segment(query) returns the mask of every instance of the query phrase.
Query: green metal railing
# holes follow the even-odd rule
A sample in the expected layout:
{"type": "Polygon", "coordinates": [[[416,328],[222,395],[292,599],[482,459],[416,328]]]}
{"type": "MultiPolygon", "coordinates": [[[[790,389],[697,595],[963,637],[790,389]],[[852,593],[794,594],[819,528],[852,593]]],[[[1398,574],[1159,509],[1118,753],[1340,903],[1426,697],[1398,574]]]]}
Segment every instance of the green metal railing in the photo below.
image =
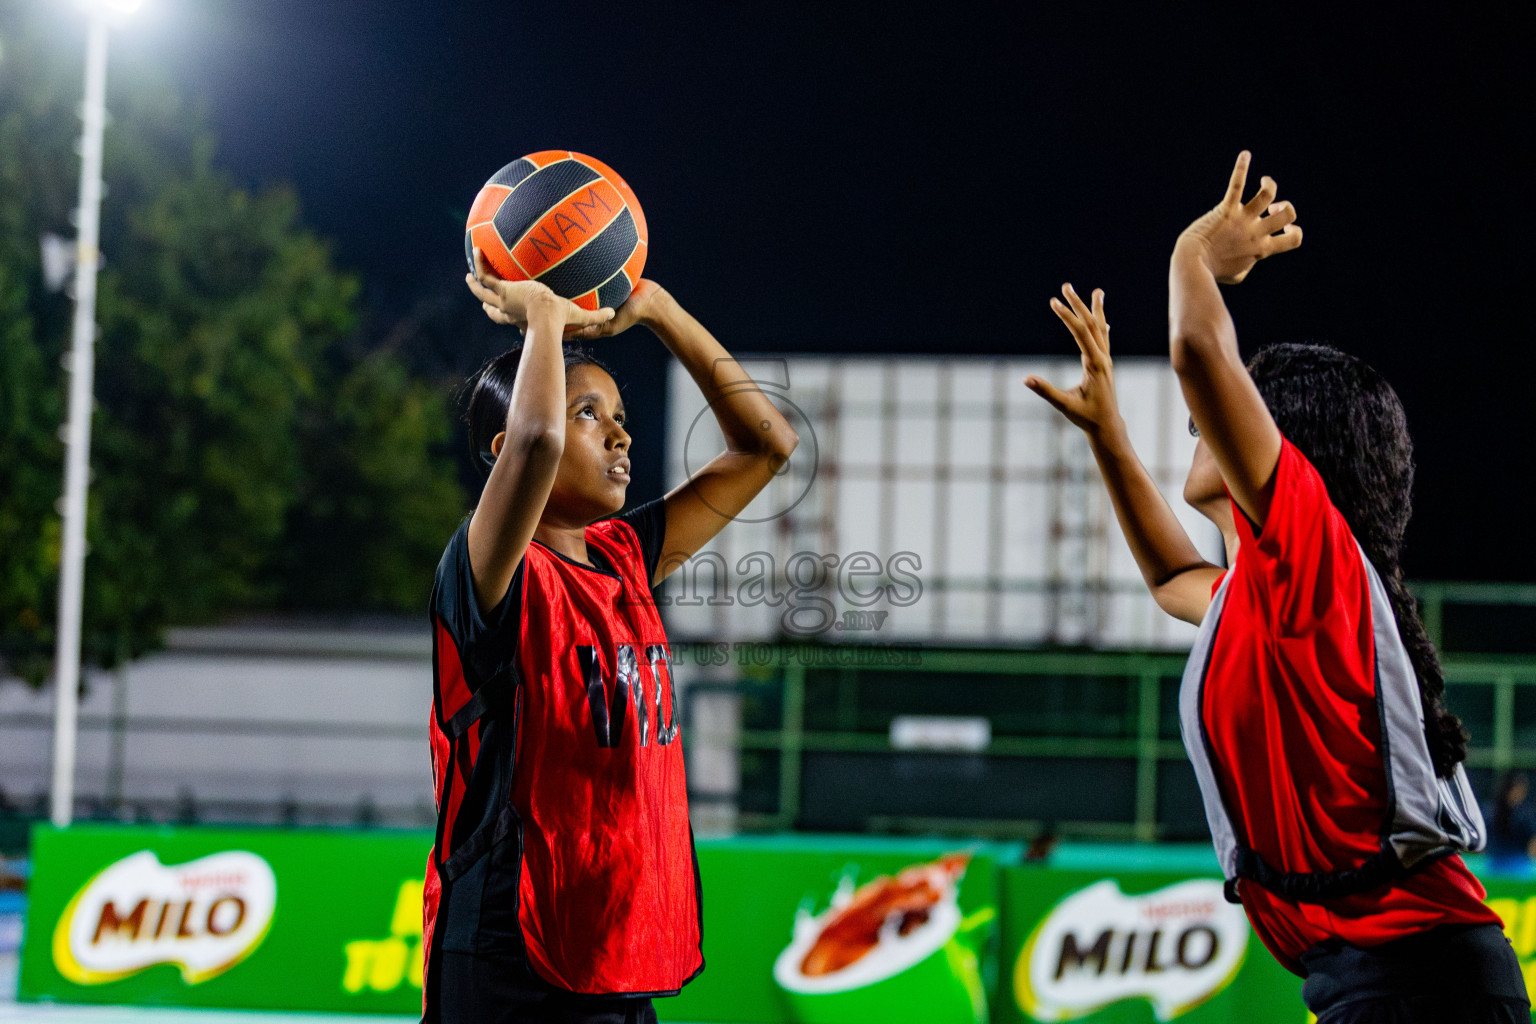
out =
{"type": "MultiPolygon", "coordinates": [[[[1428,634],[1437,647],[1446,647],[1445,611],[1448,606],[1477,606],[1510,609],[1536,608],[1536,584],[1461,582],[1412,582],[1409,587],[1420,602],[1421,612],[1428,634]]],[[[1518,638],[1536,656],[1536,633],[1518,638]]]]}
{"type": "MultiPolygon", "coordinates": [[[[1031,838],[1047,827],[1066,837],[1149,841],[1166,837],[1159,818],[1159,765],[1185,762],[1186,756],[1169,711],[1186,660],[1179,654],[978,650],[920,650],[909,663],[893,670],[877,666],[837,669],[835,709],[818,717],[836,719],[832,728],[807,721],[808,680],[816,673],[824,691],[827,672],[805,648],[775,647],[772,668],[733,685],[708,687],[768,698],[765,706],[779,705],[778,722],[746,722],[737,739],[739,751],[777,754],[777,808],[771,811],[744,811],[737,816],[740,827],[751,830],[790,830],[800,825],[806,756],[818,753],[899,754],[887,732],[858,727],[860,680],[888,670],[951,678],[981,675],[1014,677],[1022,683],[1045,678],[1119,680],[1128,688],[1128,699],[1119,710],[1121,736],[1089,735],[1068,730],[1049,735],[995,735],[978,756],[1108,759],[1134,762],[1134,814],[1129,820],[1041,820],[875,815],[862,825],[871,832],[934,832],[1031,838]]],[[[1468,763],[1469,770],[1536,769],[1536,657],[1449,655],[1443,658],[1450,705],[1475,727],[1468,763]]],[[[933,713],[919,704],[896,713],[933,713]]],[[[865,716],[877,720],[889,707],[865,716]]]]}
{"type": "MultiPolygon", "coordinates": [[[[919,652],[916,663],[903,666],[902,670],[947,675],[982,674],[994,675],[1126,677],[1136,679],[1135,735],[1124,739],[1089,736],[995,736],[981,754],[985,756],[1131,758],[1136,759],[1136,819],[1126,827],[1104,822],[1060,822],[1059,827],[1066,833],[1114,838],[1155,839],[1157,762],[1184,758],[1182,744],[1160,736],[1160,695],[1164,677],[1180,675],[1185,661],[1181,656],[1109,653],[944,650],[919,652]]],[[[895,753],[887,733],[811,730],[804,725],[807,668],[791,655],[783,658],[783,718],[779,729],[743,729],[738,740],[741,749],[779,752],[779,810],[773,814],[742,814],[741,823],[745,828],[776,830],[792,828],[798,819],[804,752],[895,753]]],[[[874,831],[959,831],[971,834],[1034,834],[1042,823],[1031,821],[896,818],[870,821],[874,831]]],[[[842,670],[839,703],[842,719],[848,719],[850,670],[842,670]]],[[[862,668],[853,672],[879,672],[881,668],[862,668]]]]}

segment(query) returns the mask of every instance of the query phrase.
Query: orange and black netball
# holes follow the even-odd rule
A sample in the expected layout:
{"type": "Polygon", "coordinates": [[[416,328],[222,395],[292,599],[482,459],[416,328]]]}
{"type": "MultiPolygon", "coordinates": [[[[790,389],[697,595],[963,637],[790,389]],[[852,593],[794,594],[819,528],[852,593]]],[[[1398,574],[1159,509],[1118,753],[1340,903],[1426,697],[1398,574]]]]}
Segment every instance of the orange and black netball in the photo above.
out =
{"type": "Polygon", "coordinates": [[[466,223],[465,250],[473,271],[473,249],[479,247],[496,273],[509,281],[536,280],[585,309],[619,306],[628,296],[642,273],[648,248],[648,232],[644,214],[631,188],[612,169],[592,157],[569,151],[542,151],[513,160],[489,179],[477,194],[466,223]]]}

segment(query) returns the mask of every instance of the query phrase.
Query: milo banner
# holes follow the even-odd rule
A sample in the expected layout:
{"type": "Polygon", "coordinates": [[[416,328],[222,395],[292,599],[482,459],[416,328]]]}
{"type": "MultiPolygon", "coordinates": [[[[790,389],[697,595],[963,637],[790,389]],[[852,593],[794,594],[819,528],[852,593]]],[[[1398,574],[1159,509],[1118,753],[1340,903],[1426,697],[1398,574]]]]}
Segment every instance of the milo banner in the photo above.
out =
{"type": "Polygon", "coordinates": [[[667,1020],[824,1024],[878,1024],[919,1019],[932,1024],[985,1024],[991,1019],[996,973],[995,941],[999,924],[997,855],[1017,851],[1010,847],[837,838],[766,837],[700,842],[698,852],[703,885],[706,971],[677,998],[660,1003],[657,1011],[667,1020]]]}
{"type": "Polygon", "coordinates": [[[62,831],[40,826],[33,834],[31,877],[18,998],[62,1002],[364,1012],[419,1013],[421,993],[421,891],[430,833],[349,832],[251,829],[230,830],[76,825],[62,831]]]}
{"type": "MultiPolygon", "coordinates": [[[[1253,934],[1240,908],[1226,903],[1209,848],[1066,846],[1046,865],[1022,864],[1018,845],[880,840],[845,837],[765,837],[699,841],[707,970],[679,996],[657,1005],[663,1020],[811,1024],[881,1024],[903,1020],[964,1024],[1074,1021],[1305,1024],[1299,981],[1277,965],[1253,934]]],[[[67,830],[36,829],[19,995],[23,1000],[414,1014],[420,1007],[422,873],[431,834],[418,832],[170,828],[77,825],[67,830]]],[[[1536,981],[1536,881],[1492,878],[1486,884],[1531,981],[1536,981]]]]}
{"type": "Polygon", "coordinates": [[[1300,997],[1300,981],[1276,963],[1253,932],[1241,907],[1226,902],[1213,856],[1207,869],[1201,870],[1202,857],[1171,857],[1162,851],[1150,851],[1144,862],[1191,860],[1195,863],[1137,870],[1125,855],[1084,853],[1074,858],[1079,864],[1058,869],[1010,868],[1003,877],[1005,916],[1000,1000],[993,1020],[1000,1022],[1055,1022],[1068,1020],[1108,1024],[1178,1020],[1190,1024],[1253,1022],[1304,1024],[1309,1019],[1300,997]]]}
{"type": "Polygon", "coordinates": [[[1536,1004],[1536,879],[1503,877],[1480,874],[1488,894],[1487,903],[1502,919],[1505,931],[1520,961],[1527,989],[1536,1004]]]}

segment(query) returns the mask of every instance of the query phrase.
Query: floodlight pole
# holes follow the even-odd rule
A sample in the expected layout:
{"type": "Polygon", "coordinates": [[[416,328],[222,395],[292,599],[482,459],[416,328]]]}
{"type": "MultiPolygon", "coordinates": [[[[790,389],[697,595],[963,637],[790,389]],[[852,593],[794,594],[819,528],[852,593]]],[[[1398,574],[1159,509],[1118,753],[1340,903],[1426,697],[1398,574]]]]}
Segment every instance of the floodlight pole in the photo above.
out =
{"type": "Polygon", "coordinates": [[[95,321],[101,195],[108,23],[107,11],[98,6],[90,14],[80,148],[82,160],[79,194],[74,320],[68,366],[70,375],[63,510],[63,535],[55,663],[56,703],[51,821],[58,828],[70,824],[73,814],[81,643],[86,513],[93,396],[95,321]]]}

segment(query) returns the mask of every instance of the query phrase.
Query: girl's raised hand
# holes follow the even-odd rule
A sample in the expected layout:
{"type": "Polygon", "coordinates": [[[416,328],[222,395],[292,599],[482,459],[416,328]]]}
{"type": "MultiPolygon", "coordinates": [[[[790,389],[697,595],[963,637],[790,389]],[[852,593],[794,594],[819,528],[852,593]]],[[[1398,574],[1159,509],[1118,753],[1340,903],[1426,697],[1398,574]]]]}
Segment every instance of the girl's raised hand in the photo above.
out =
{"type": "Polygon", "coordinates": [[[572,329],[603,324],[613,319],[615,312],[611,307],[590,311],[556,295],[545,285],[532,281],[510,282],[499,277],[489,265],[480,249],[474,249],[475,274],[466,274],[466,282],[474,296],[480,300],[487,316],[495,322],[525,328],[534,312],[548,315],[572,329]]]}
{"type": "Polygon", "coordinates": [[[1051,308],[1071,332],[1081,352],[1083,378],[1077,387],[1066,391],[1058,389],[1042,378],[1030,375],[1023,382],[1092,438],[1108,427],[1116,427],[1121,421],[1115,392],[1109,344],[1109,327],[1104,312],[1104,291],[1096,288],[1091,294],[1092,307],[1085,305],[1070,283],[1062,286],[1067,303],[1053,297],[1050,301],[1051,308]]]}
{"type": "Polygon", "coordinates": [[[1229,284],[1240,283],[1257,261],[1271,255],[1297,248],[1302,243],[1302,229],[1296,222],[1296,211],[1290,202],[1276,202],[1276,182],[1268,176],[1262,177],[1259,190],[1246,204],[1242,201],[1251,155],[1246,149],[1238,155],[1225,196],[1218,205],[1195,221],[1181,235],[1178,244],[1198,246],[1204,262],[1218,282],[1229,284]]]}
{"type": "Polygon", "coordinates": [[[583,327],[575,331],[573,337],[584,340],[612,336],[620,333],[639,323],[652,322],[669,296],[664,289],[653,281],[641,278],[634,287],[629,297],[618,308],[612,318],[606,321],[583,327]]]}

